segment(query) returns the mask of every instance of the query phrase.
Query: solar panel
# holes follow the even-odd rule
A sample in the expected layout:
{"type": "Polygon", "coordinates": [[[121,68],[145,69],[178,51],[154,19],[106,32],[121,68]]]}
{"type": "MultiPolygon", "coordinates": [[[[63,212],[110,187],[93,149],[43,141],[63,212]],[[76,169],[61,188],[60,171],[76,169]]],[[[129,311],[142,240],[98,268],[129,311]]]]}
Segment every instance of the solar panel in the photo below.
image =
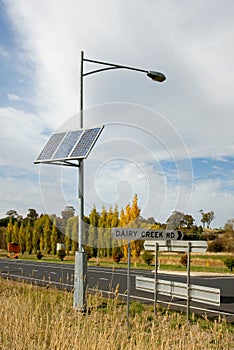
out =
{"type": "Polygon", "coordinates": [[[44,148],[37,159],[36,159],[35,163],[47,162],[65,161],[78,159],[82,159],[86,158],[91,150],[103,128],[104,127],[95,127],[97,128],[85,129],[79,129],[77,130],[52,134],[44,148]]]}
{"type": "Polygon", "coordinates": [[[63,139],[66,133],[67,132],[60,132],[62,133],[52,134],[50,138],[45,146],[37,159],[38,160],[47,160],[51,159],[54,153],[63,139]]]}
{"type": "Polygon", "coordinates": [[[68,157],[74,146],[80,137],[83,131],[84,130],[78,130],[74,131],[68,132],[60,145],[53,157],[53,159],[64,159],[68,157]]]}
{"type": "Polygon", "coordinates": [[[92,147],[95,141],[101,130],[100,126],[99,128],[88,129],[84,131],[79,141],[75,147],[73,151],[70,156],[70,158],[86,158],[92,147]]]}

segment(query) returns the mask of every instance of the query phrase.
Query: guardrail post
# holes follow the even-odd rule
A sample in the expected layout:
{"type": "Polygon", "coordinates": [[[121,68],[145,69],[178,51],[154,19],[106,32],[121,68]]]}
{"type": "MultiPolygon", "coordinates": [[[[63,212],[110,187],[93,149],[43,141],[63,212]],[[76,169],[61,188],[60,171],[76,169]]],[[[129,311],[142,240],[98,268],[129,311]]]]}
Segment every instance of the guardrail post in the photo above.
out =
{"type": "Polygon", "coordinates": [[[158,243],[155,243],[155,276],[154,293],[154,315],[156,315],[157,311],[156,307],[157,301],[157,287],[158,271],[158,253],[159,247],[158,243]]]}
{"type": "Polygon", "coordinates": [[[188,241],[187,258],[187,323],[189,323],[190,306],[190,259],[191,247],[191,243],[192,242],[188,241]]]}

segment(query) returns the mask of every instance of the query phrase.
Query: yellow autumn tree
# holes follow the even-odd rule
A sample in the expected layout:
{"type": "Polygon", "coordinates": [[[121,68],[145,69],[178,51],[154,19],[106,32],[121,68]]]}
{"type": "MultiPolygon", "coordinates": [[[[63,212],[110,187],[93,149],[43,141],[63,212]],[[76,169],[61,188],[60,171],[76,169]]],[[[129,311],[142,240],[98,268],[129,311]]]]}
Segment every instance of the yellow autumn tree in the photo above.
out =
{"type": "MultiPolygon", "coordinates": [[[[138,199],[137,194],[135,194],[131,208],[131,214],[130,212],[131,222],[130,220],[132,227],[136,226],[136,221],[137,219],[140,215],[140,209],[138,206],[138,199]]],[[[140,240],[134,240],[136,241],[131,241],[131,255],[135,258],[137,258],[140,254],[142,247],[142,241],[140,240]]]]}
{"type": "MultiPolygon", "coordinates": [[[[140,209],[138,206],[138,198],[136,193],[135,195],[132,203],[132,207],[129,203],[125,208],[125,212],[122,208],[120,215],[120,226],[124,227],[125,226],[130,227],[134,227],[135,225],[136,219],[139,217],[140,213],[140,209]]],[[[135,258],[140,255],[140,253],[142,246],[142,242],[138,240],[136,241],[132,241],[131,244],[131,253],[134,258],[135,258]]],[[[123,253],[125,258],[127,258],[128,252],[128,245],[124,243],[123,249],[123,253]]]]}

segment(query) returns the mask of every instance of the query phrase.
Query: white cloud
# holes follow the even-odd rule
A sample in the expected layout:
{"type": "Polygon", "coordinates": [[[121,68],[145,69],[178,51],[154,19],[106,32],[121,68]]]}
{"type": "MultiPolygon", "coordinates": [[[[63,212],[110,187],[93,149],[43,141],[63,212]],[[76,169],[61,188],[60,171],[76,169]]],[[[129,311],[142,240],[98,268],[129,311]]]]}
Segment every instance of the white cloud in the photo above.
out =
{"type": "MultiPolygon", "coordinates": [[[[167,178],[167,185],[160,172],[160,161],[169,159],[175,162],[179,176],[184,181],[180,188],[179,203],[188,202],[192,178],[191,169],[189,165],[190,157],[210,157],[223,159],[225,155],[233,156],[233,101],[232,92],[234,87],[233,64],[233,45],[231,45],[234,29],[234,24],[232,16],[234,5],[231,0],[206,2],[201,0],[191,3],[183,0],[179,2],[169,1],[103,1],[101,5],[89,0],[84,2],[71,0],[67,3],[61,0],[38,1],[5,1],[14,28],[17,32],[17,43],[20,53],[20,62],[27,65],[34,88],[33,105],[37,107],[35,114],[29,113],[25,104],[25,111],[8,108],[0,110],[1,124],[1,146],[5,151],[0,154],[0,165],[22,166],[35,173],[33,161],[46,141],[46,137],[41,134],[45,129],[55,129],[70,117],[76,113],[79,108],[79,79],[80,51],[85,49],[85,55],[91,58],[138,67],[160,70],[166,74],[167,80],[162,84],[153,83],[138,73],[119,71],[112,71],[85,78],[84,91],[84,99],[85,107],[98,106],[85,112],[85,125],[90,126],[104,123],[109,125],[109,131],[105,131],[95,153],[91,153],[89,162],[95,170],[109,160],[113,161],[124,154],[129,161],[128,167],[124,168],[115,181],[122,181],[123,192],[132,193],[143,187],[144,176],[141,170],[145,167],[147,171],[147,181],[158,174],[154,189],[150,193],[150,205],[159,208],[154,202],[155,198],[160,198],[159,202],[164,204],[165,190],[167,194],[166,208],[173,209],[178,193],[167,178]],[[122,107],[109,102],[125,101],[122,107]],[[177,160],[186,158],[186,167],[177,160]],[[130,109],[126,102],[134,103],[130,109]],[[161,117],[156,114],[156,110],[160,111],[161,117]],[[158,188],[163,190],[158,194],[158,188]]],[[[209,200],[211,191],[216,192],[216,182],[204,183],[209,191],[199,187],[204,193],[204,202],[209,200]]],[[[8,93],[9,102],[19,101],[19,97],[27,104],[29,96],[8,93]]],[[[196,211],[202,202],[203,196],[194,195],[192,208],[196,211]]],[[[9,55],[5,48],[0,47],[0,55],[7,60],[9,55]]],[[[228,194],[219,190],[216,197],[221,201],[222,193],[225,199],[228,194]]],[[[47,172],[48,180],[44,186],[49,190],[50,176],[47,172]]],[[[230,194],[228,201],[230,207],[233,199],[230,194]]],[[[221,208],[223,220],[225,215],[225,210],[221,208]]],[[[85,68],[89,70],[91,66],[86,64],[85,68]]],[[[52,198],[49,207],[52,211],[52,198]]],[[[195,194],[200,192],[196,186],[195,194]]],[[[142,196],[145,202],[146,192],[142,196]]],[[[92,193],[89,200],[92,204],[92,193]]]]}
{"type": "Polygon", "coordinates": [[[20,101],[21,99],[17,94],[11,93],[7,93],[8,100],[11,101],[20,101]]]}
{"type": "Polygon", "coordinates": [[[199,226],[201,217],[198,212],[201,208],[205,212],[213,210],[215,213],[215,219],[212,223],[212,227],[219,227],[224,225],[228,220],[228,219],[233,218],[233,213],[234,193],[227,188],[233,188],[233,180],[229,183],[225,179],[225,183],[219,179],[206,179],[208,180],[199,181],[194,184],[194,189],[189,209],[193,214],[196,219],[196,222],[199,226]],[[222,189],[225,184],[226,189],[222,189]]]}

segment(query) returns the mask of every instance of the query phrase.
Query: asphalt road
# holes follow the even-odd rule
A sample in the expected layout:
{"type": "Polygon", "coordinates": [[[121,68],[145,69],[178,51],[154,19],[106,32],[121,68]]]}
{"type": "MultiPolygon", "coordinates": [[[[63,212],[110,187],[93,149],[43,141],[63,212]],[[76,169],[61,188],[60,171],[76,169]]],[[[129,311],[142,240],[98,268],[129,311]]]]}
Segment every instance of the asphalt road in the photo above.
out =
{"type": "MultiPolygon", "coordinates": [[[[5,278],[6,277],[19,280],[25,280],[41,286],[55,285],[60,288],[64,288],[68,290],[72,290],[74,281],[74,265],[59,263],[47,263],[42,261],[38,262],[6,259],[0,259],[0,275],[5,278]]],[[[200,314],[205,314],[210,317],[217,317],[217,315],[224,315],[228,321],[234,321],[234,276],[210,276],[212,275],[202,276],[191,276],[191,283],[203,286],[219,288],[221,292],[221,306],[214,306],[206,304],[196,303],[191,303],[191,311],[200,314]]],[[[127,287],[126,280],[127,270],[119,268],[115,269],[99,267],[88,267],[88,289],[97,289],[106,294],[112,295],[118,287],[119,297],[126,298],[126,293],[127,287]]],[[[135,278],[137,275],[154,278],[152,271],[146,270],[131,269],[131,286],[130,295],[132,300],[136,300],[148,303],[153,303],[154,297],[153,293],[135,290],[135,278]]],[[[185,311],[186,301],[178,298],[170,298],[160,294],[158,297],[158,303],[166,306],[170,303],[170,308],[185,311]]],[[[158,278],[166,280],[171,280],[179,282],[186,282],[186,276],[174,274],[161,273],[159,271],[158,278]]]]}

